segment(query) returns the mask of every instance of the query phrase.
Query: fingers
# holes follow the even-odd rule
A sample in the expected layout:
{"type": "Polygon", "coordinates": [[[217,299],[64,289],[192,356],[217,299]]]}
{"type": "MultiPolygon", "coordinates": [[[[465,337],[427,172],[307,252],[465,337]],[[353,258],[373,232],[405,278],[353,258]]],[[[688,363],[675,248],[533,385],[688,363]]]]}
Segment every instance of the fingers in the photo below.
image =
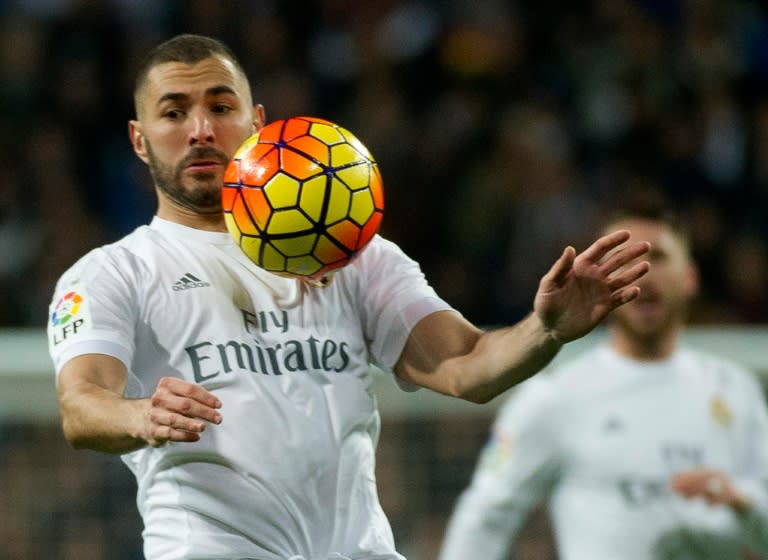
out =
{"type": "Polygon", "coordinates": [[[591,244],[580,256],[594,262],[598,262],[606,256],[611,251],[615,249],[630,238],[630,232],[626,230],[620,230],[601,237],[591,244]]]}
{"type": "Polygon", "coordinates": [[[615,291],[611,297],[612,310],[635,299],[639,296],[640,292],[640,288],[636,286],[631,287],[615,291]]]}
{"type": "Polygon", "coordinates": [[[650,249],[650,244],[645,241],[634,243],[626,247],[621,247],[622,244],[629,240],[631,233],[626,230],[619,230],[598,239],[577,258],[599,264],[604,273],[609,274],[647,253],[650,249]]]}
{"type": "Polygon", "coordinates": [[[725,502],[731,500],[732,492],[729,479],[724,474],[712,469],[697,469],[679,473],[672,478],[671,485],[672,489],[678,494],[687,499],[698,497],[705,499],[709,504],[725,502]]]}
{"type": "Polygon", "coordinates": [[[709,474],[708,472],[698,471],[688,471],[679,473],[674,476],[673,477],[670,484],[672,489],[677,493],[685,497],[693,497],[698,491],[698,489],[703,487],[703,484],[709,474]]]}
{"type": "Polygon", "coordinates": [[[616,291],[628,286],[639,279],[649,271],[651,265],[647,262],[641,262],[633,266],[627,270],[615,276],[608,281],[608,286],[611,291],[616,291]]]}
{"type": "Polygon", "coordinates": [[[593,243],[590,247],[576,258],[596,264],[601,274],[608,278],[607,286],[612,293],[612,303],[614,308],[633,300],[639,295],[639,289],[636,287],[626,288],[644,276],[650,270],[650,265],[647,261],[631,264],[637,259],[648,253],[650,249],[650,243],[644,241],[635,243],[625,247],[620,246],[629,239],[630,233],[624,229],[602,237],[593,243]]]}
{"type": "Polygon", "coordinates": [[[574,247],[568,246],[546,274],[542,278],[542,284],[546,287],[551,284],[553,284],[558,287],[563,285],[569,273],[572,270],[576,254],[574,247]]]}
{"type": "Polygon", "coordinates": [[[620,269],[648,252],[650,248],[650,244],[644,241],[638,242],[618,250],[608,256],[600,265],[605,273],[610,274],[620,269]]]}
{"type": "Polygon", "coordinates": [[[219,408],[221,404],[220,400],[215,395],[199,385],[191,383],[175,377],[162,377],[158,384],[158,392],[162,391],[178,396],[192,399],[202,404],[212,408],[219,408]]]}
{"type": "MultiPolygon", "coordinates": [[[[150,426],[146,440],[152,447],[159,447],[169,442],[195,442],[200,440],[201,434],[204,430],[204,426],[200,428],[185,429],[173,427],[172,425],[155,422],[150,422],[150,426]]],[[[159,417],[155,416],[153,418],[157,419],[159,417]]]]}
{"type": "Polygon", "coordinates": [[[190,442],[198,441],[208,422],[218,424],[222,422],[222,415],[217,409],[223,405],[219,398],[199,385],[187,382],[181,379],[170,377],[164,377],[160,381],[156,390],[150,399],[149,421],[150,443],[156,446],[161,445],[168,441],[190,442]]]}

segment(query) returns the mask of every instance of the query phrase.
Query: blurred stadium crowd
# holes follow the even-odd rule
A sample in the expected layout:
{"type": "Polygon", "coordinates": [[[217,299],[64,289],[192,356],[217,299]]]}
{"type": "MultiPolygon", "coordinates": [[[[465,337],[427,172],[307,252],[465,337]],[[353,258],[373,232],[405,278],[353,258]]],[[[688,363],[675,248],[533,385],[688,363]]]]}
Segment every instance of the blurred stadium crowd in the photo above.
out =
{"type": "MultiPolygon", "coordinates": [[[[129,148],[126,121],[132,117],[133,72],[142,54],[155,43],[178,32],[199,32],[224,39],[240,55],[269,120],[303,113],[333,120],[356,133],[379,159],[385,182],[387,206],[382,232],[418,260],[439,292],[475,322],[488,325],[516,320],[529,309],[537,280],[567,243],[584,249],[602,215],[624,197],[666,197],[690,226],[694,251],[702,268],[703,291],[692,317],[698,323],[767,323],[768,312],[768,12],[760,2],[740,0],[517,0],[322,0],[299,2],[268,0],[2,0],[0,10],[0,236],[0,326],[44,327],[54,282],[62,271],[89,249],[117,238],[150,219],[155,203],[147,171],[129,148]]],[[[68,450],[57,426],[4,425],[0,431],[0,478],[7,483],[0,501],[1,560],[5,558],[137,558],[139,529],[128,472],[113,458],[68,450]]],[[[431,558],[454,498],[465,484],[485,434],[486,424],[461,421],[385,419],[379,463],[382,500],[405,552],[415,560],[431,558]]],[[[554,558],[546,539],[523,541],[537,560],[554,558]]]]}
{"type": "Polygon", "coordinates": [[[764,322],[768,314],[768,261],[766,244],[768,176],[768,15],[760,2],[704,0],[623,0],[601,1],[409,0],[282,2],[275,0],[6,0],[0,6],[0,88],[3,172],[0,187],[0,325],[43,326],[52,286],[59,273],[88,249],[118,237],[149,219],[155,207],[146,169],[130,151],[125,122],[132,117],[132,82],[136,63],[152,44],[180,31],[199,32],[225,39],[242,58],[254,85],[254,98],[266,106],[269,119],[305,113],[333,120],[355,132],[380,160],[388,202],[382,231],[418,259],[438,290],[476,322],[490,324],[513,321],[529,309],[536,281],[567,242],[584,248],[605,208],[627,196],[667,196],[691,224],[695,251],[703,268],[704,290],[694,317],[697,322],[764,322]]]}

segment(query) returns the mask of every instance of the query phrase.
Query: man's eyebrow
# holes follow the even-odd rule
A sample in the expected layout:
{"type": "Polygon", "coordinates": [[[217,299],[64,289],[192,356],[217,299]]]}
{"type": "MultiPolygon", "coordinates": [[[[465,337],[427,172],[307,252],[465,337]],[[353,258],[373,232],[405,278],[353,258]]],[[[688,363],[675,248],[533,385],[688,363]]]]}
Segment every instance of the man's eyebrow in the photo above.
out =
{"type": "Polygon", "coordinates": [[[213,95],[228,94],[237,95],[234,89],[229,86],[225,85],[218,85],[220,86],[215,86],[206,90],[206,95],[213,95]]]}
{"type": "MultiPolygon", "coordinates": [[[[180,102],[186,101],[189,99],[189,95],[179,92],[169,92],[162,95],[157,102],[157,106],[167,101],[180,102]]],[[[205,92],[206,96],[213,96],[225,94],[237,95],[234,89],[226,85],[219,85],[207,89],[205,92]]]]}
{"type": "Polygon", "coordinates": [[[183,93],[170,92],[164,94],[157,100],[157,106],[167,101],[173,101],[178,102],[187,100],[189,97],[188,95],[183,93]]]}

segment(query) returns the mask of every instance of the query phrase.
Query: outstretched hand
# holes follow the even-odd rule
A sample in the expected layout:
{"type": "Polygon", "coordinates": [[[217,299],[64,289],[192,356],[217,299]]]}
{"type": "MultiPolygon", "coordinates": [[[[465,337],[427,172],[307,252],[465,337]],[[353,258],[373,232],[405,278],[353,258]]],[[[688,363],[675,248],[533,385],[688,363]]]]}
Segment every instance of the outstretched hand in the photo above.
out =
{"type": "Polygon", "coordinates": [[[563,344],[587,334],[614,309],[633,300],[638,296],[640,288],[632,284],[649,271],[650,263],[643,261],[628,265],[648,252],[650,244],[646,242],[639,242],[618,248],[630,238],[630,233],[624,229],[601,237],[582,253],[576,254],[574,247],[568,247],[541,280],[534,301],[534,310],[554,338],[563,344]]]}

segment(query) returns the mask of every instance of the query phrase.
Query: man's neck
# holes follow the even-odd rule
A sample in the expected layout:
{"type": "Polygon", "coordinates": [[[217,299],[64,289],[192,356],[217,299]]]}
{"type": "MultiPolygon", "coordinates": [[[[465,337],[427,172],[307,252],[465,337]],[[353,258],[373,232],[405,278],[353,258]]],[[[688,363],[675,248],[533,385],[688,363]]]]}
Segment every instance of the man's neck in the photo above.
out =
{"type": "Polygon", "coordinates": [[[641,338],[634,336],[625,336],[620,333],[614,333],[611,342],[612,348],[619,354],[628,358],[640,361],[657,361],[669,358],[674,352],[677,346],[677,332],[673,333],[668,333],[662,336],[652,336],[641,338]]]}
{"type": "Polygon", "coordinates": [[[225,221],[222,213],[201,214],[184,209],[174,208],[170,209],[162,206],[157,211],[157,217],[192,228],[206,231],[223,232],[227,231],[225,221]]]}

